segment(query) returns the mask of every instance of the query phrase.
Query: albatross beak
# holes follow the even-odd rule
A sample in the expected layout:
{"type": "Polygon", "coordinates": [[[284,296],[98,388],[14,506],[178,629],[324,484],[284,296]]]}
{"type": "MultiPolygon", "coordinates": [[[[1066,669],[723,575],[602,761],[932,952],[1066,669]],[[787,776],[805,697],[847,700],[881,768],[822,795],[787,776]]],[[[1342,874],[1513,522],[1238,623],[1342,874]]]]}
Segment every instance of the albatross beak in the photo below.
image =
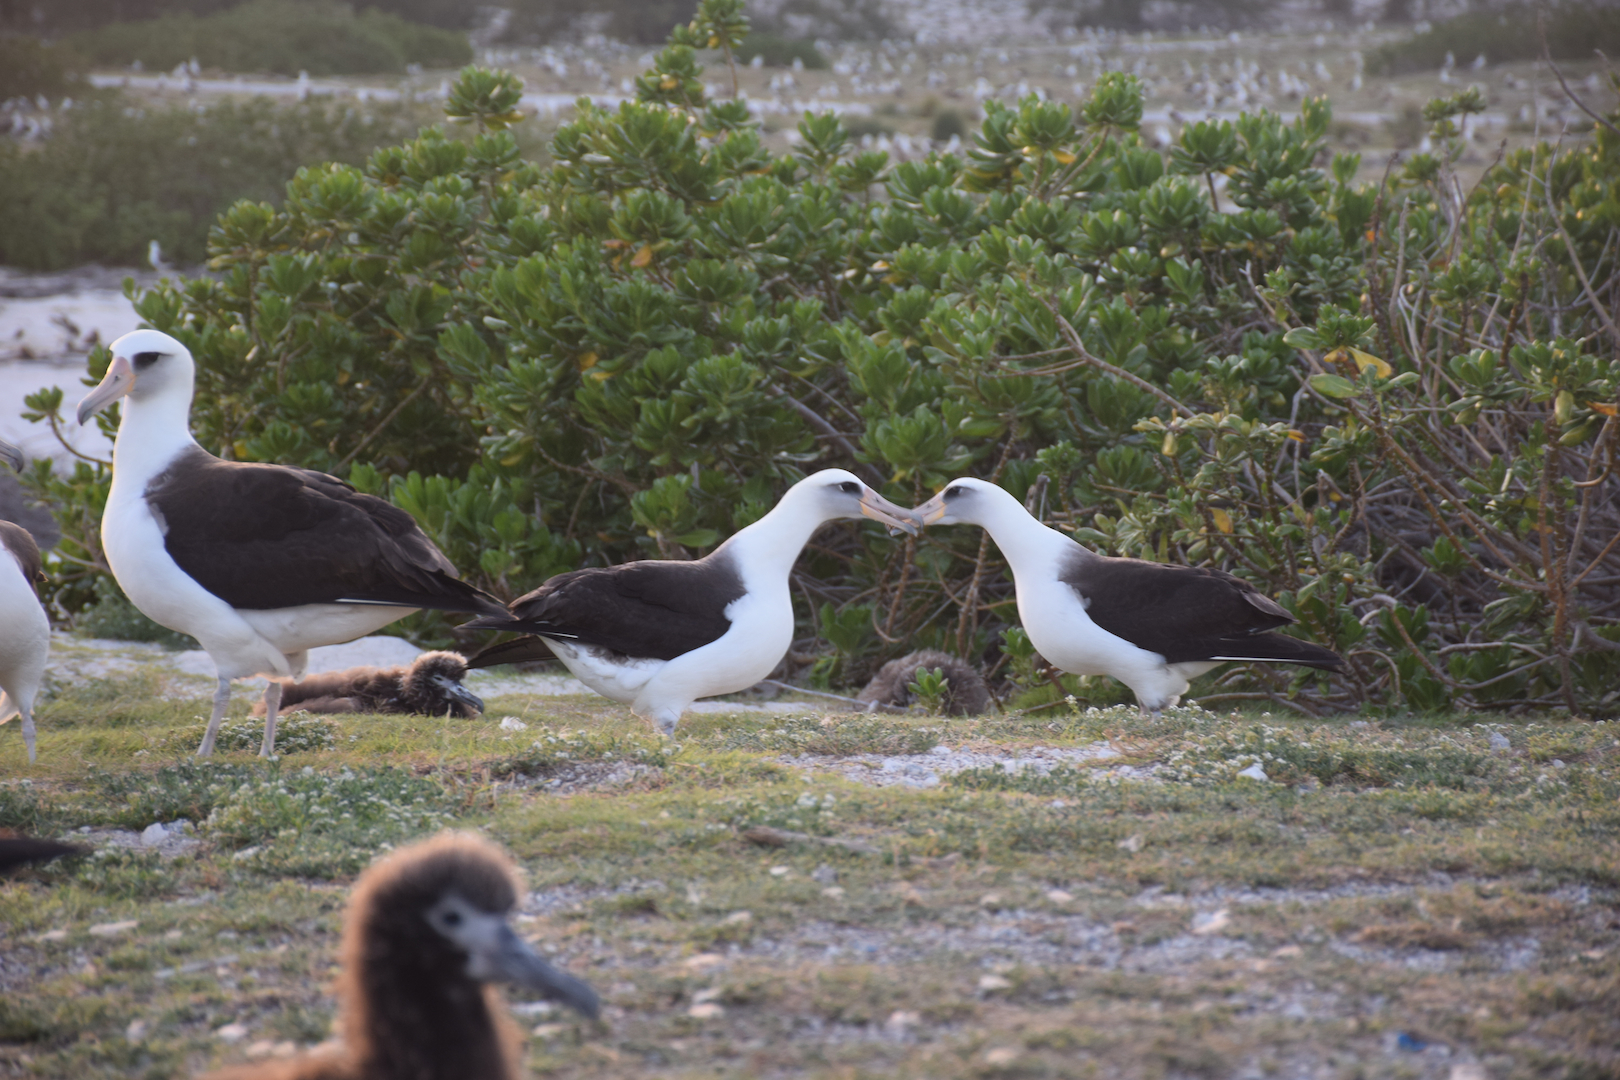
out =
{"type": "Polygon", "coordinates": [[[470,707],[482,716],[485,710],[484,702],[462,684],[444,675],[434,675],[431,680],[444,691],[451,700],[470,707]]]}
{"type": "Polygon", "coordinates": [[[911,512],[923,526],[939,523],[945,516],[947,512],[943,492],[915,509],[911,512]]]}
{"type": "Polygon", "coordinates": [[[472,976],[481,979],[496,979],[537,991],[546,998],[567,1005],[590,1019],[597,1019],[601,1010],[597,993],[584,981],[554,967],[546,961],[502,919],[487,946],[474,953],[472,976]]]}
{"type": "Polygon", "coordinates": [[[891,528],[915,535],[920,529],[913,517],[913,512],[890,502],[869,487],[863,487],[860,503],[862,515],[873,519],[891,528]]]}
{"type": "Polygon", "coordinates": [[[0,441],[0,458],[10,464],[15,471],[22,472],[26,464],[25,456],[20,448],[4,441],[0,441]]]}
{"type": "Polygon", "coordinates": [[[134,388],[136,375],[130,361],[124,356],[115,356],[100,384],[81,401],[77,410],[77,421],[82,427],[91,416],[116,400],[127,395],[134,388]]]}

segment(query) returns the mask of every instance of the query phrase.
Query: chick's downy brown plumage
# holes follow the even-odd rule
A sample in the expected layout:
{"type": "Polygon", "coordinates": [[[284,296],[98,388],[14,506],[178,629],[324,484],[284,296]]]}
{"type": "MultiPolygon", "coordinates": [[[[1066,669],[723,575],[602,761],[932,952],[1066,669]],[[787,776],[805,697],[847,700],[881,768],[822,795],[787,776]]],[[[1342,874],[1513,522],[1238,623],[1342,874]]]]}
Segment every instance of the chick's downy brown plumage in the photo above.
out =
{"type": "MultiPolygon", "coordinates": [[[[472,719],[482,714],[485,703],[461,684],[468,670],[464,658],[450,651],[423,652],[410,666],[384,668],[359,667],[313,675],[297,682],[282,679],[281,711],[301,709],[313,713],[402,713],[443,716],[448,710],[463,718],[472,719]]],[[[261,701],[254,706],[254,715],[264,715],[264,705],[261,701]]]]}
{"type": "Polygon", "coordinates": [[[505,919],[523,893],[513,864],[498,847],[473,834],[446,834],[390,855],[363,874],[354,890],[345,923],[339,988],[342,1048],[288,1060],[234,1068],[211,1074],[209,1080],[515,1080],[520,1076],[521,1034],[508,1017],[492,981],[520,984],[594,1019],[600,1010],[597,996],[586,983],[549,965],[511,930],[505,919]]]}
{"type": "Polygon", "coordinates": [[[857,696],[858,700],[880,704],[903,706],[911,705],[915,699],[909,688],[915,680],[919,670],[941,670],[948,689],[941,711],[947,715],[979,715],[989,707],[990,696],[983,679],[973,666],[954,656],[938,650],[919,650],[885,664],[857,696]]]}

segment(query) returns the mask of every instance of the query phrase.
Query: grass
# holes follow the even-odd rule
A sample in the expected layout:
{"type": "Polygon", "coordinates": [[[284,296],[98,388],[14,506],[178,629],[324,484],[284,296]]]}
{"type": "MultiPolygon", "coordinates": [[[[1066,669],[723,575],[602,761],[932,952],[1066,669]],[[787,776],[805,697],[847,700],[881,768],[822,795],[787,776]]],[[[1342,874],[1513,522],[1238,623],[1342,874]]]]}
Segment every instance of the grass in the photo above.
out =
{"type": "Polygon", "coordinates": [[[1359,724],[1176,710],[1150,722],[1118,709],[958,721],[934,717],[695,714],[669,744],[622,709],[595,698],[493,698],[487,721],[360,716],[305,720],[302,747],[267,766],[244,746],[201,764],[188,755],[206,700],[202,686],[144,668],[119,679],[59,686],[40,712],[40,763],[29,768],[13,728],[0,728],[0,827],[92,838],[187,817],[201,843],[176,857],[120,848],[25,873],[1,885],[0,1076],[174,1078],[328,1037],[336,946],[348,883],[376,852],[446,825],[484,830],[517,853],[533,888],[518,928],[604,993],[608,1022],[598,1030],[534,1007],[523,1011],[534,1073],[562,1077],[931,1077],[1449,1076],[1455,1063],[1480,1062],[1490,1077],[1620,1076],[1620,745],[1614,725],[1460,716],[1391,718],[1359,724]],[[988,753],[1109,744],[1117,753],[1037,773],[982,767],[922,789],[862,785],[820,766],[836,757],[924,752],[936,744],[988,753]],[[740,835],[753,824],[866,844],[874,855],[820,843],[758,848],[740,835]],[[233,1023],[248,1033],[234,1042],[214,1034],[233,1023]],[[1270,781],[1236,775],[1258,760],[1270,781]]]}

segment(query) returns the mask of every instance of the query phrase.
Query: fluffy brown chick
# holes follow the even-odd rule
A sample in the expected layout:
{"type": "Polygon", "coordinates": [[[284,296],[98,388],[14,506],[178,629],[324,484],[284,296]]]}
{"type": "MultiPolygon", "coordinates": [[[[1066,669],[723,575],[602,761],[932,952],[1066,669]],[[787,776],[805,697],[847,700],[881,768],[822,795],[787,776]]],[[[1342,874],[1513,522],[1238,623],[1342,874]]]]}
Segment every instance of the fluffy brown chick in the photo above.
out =
{"type": "Polygon", "coordinates": [[[856,697],[862,701],[903,707],[913,703],[914,698],[909,688],[920,669],[941,669],[947,684],[947,693],[941,711],[947,715],[979,715],[989,707],[990,696],[983,679],[972,665],[939,650],[919,650],[884,665],[856,697]]]}
{"type": "Polygon", "coordinates": [[[521,1034],[509,1019],[493,982],[504,981],[524,986],[594,1019],[599,1013],[598,997],[588,984],[547,964],[505,921],[523,891],[515,867],[502,850],[475,834],[449,833],[393,853],[367,870],[356,884],[345,921],[339,989],[342,1047],[293,1059],[230,1068],[211,1074],[207,1080],[516,1080],[520,1075],[521,1034]]]}
{"type": "MultiPolygon", "coordinates": [[[[365,666],[310,676],[300,681],[281,680],[282,694],[279,707],[283,711],[302,710],[319,714],[359,712],[374,713],[402,713],[442,716],[448,711],[468,720],[483,714],[484,702],[461,684],[468,670],[464,658],[454,652],[434,651],[421,654],[411,665],[382,668],[365,666]]],[[[254,715],[263,716],[265,709],[263,701],[254,705],[254,715]]]]}

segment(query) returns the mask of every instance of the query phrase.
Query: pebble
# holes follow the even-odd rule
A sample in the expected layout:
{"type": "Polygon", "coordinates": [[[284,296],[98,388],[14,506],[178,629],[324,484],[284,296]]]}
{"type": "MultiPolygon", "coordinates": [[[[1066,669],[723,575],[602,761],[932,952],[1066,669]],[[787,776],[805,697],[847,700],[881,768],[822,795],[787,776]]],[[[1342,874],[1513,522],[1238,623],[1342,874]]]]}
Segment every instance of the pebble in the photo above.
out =
{"type": "Polygon", "coordinates": [[[1140,851],[1144,843],[1144,837],[1140,834],[1132,834],[1134,835],[1121,840],[1116,843],[1117,847],[1131,853],[1135,853],[1140,851]]]}
{"type": "Polygon", "coordinates": [[[821,895],[830,899],[841,899],[845,894],[845,890],[841,887],[836,885],[825,888],[821,891],[821,895]]]}
{"type": "Polygon", "coordinates": [[[688,1010],[688,1015],[697,1019],[715,1019],[724,1016],[724,1007],[714,1002],[704,1002],[690,1006],[688,1010]]]}
{"type": "Polygon", "coordinates": [[[1044,894],[1047,900],[1054,903],[1065,904],[1073,901],[1074,898],[1072,894],[1062,889],[1053,889],[1044,894]]]}
{"type": "Polygon", "coordinates": [[[1003,976],[992,974],[986,974],[979,979],[977,985],[979,990],[983,992],[991,992],[1008,989],[1012,986],[1011,982],[1003,976]]]}
{"type": "Polygon", "coordinates": [[[1207,935],[1216,933],[1226,928],[1231,922],[1228,910],[1223,908],[1211,913],[1206,913],[1195,916],[1192,926],[1191,932],[1196,935],[1207,935]]]}
{"type": "Polygon", "coordinates": [[[1269,782],[1269,777],[1259,762],[1256,762],[1238,773],[1238,776],[1250,778],[1262,782],[1269,782]]]}
{"type": "Polygon", "coordinates": [[[1009,1065],[1015,1061],[1019,1055],[1019,1051],[1015,1048],[1009,1047],[996,1047],[985,1052],[984,1059],[986,1064],[998,1067],[1009,1065]]]}
{"type": "Polygon", "coordinates": [[[130,1021],[125,1030],[125,1040],[131,1044],[138,1044],[143,1041],[148,1031],[148,1025],[146,1021],[139,1019],[130,1021]]]}
{"type": "Polygon", "coordinates": [[[1511,747],[1511,743],[1504,735],[1496,731],[1491,731],[1489,738],[1490,748],[1494,751],[1508,751],[1511,747]]]}
{"type": "Polygon", "coordinates": [[[712,953],[700,953],[687,958],[682,962],[682,966],[695,971],[700,971],[723,965],[726,961],[723,955],[712,953]]]}
{"type": "Polygon", "coordinates": [[[152,847],[159,846],[169,838],[169,831],[160,823],[153,823],[145,828],[140,835],[141,841],[145,846],[152,847]]]}
{"type": "Polygon", "coordinates": [[[105,937],[115,936],[129,930],[136,928],[139,924],[136,920],[121,921],[91,925],[88,930],[89,935],[105,937]]]}
{"type": "Polygon", "coordinates": [[[240,1022],[232,1022],[215,1030],[214,1035],[223,1041],[229,1043],[235,1043],[240,1041],[248,1035],[248,1028],[240,1022]]]}
{"type": "Polygon", "coordinates": [[[772,877],[786,877],[790,872],[791,868],[785,865],[772,866],[769,872],[772,877]]]}
{"type": "Polygon", "coordinates": [[[884,1024],[885,1030],[893,1037],[901,1037],[911,1028],[921,1023],[921,1016],[917,1012],[905,1010],[895,1010],[887,1019],[884,1024]]]}
{"type": "Polygon", "coordinates": [[[832,885],[837,881],[838,875],[836,869],[828,864],[824,863],[817,866],[810,876],[817,884],[832,885]]]}

